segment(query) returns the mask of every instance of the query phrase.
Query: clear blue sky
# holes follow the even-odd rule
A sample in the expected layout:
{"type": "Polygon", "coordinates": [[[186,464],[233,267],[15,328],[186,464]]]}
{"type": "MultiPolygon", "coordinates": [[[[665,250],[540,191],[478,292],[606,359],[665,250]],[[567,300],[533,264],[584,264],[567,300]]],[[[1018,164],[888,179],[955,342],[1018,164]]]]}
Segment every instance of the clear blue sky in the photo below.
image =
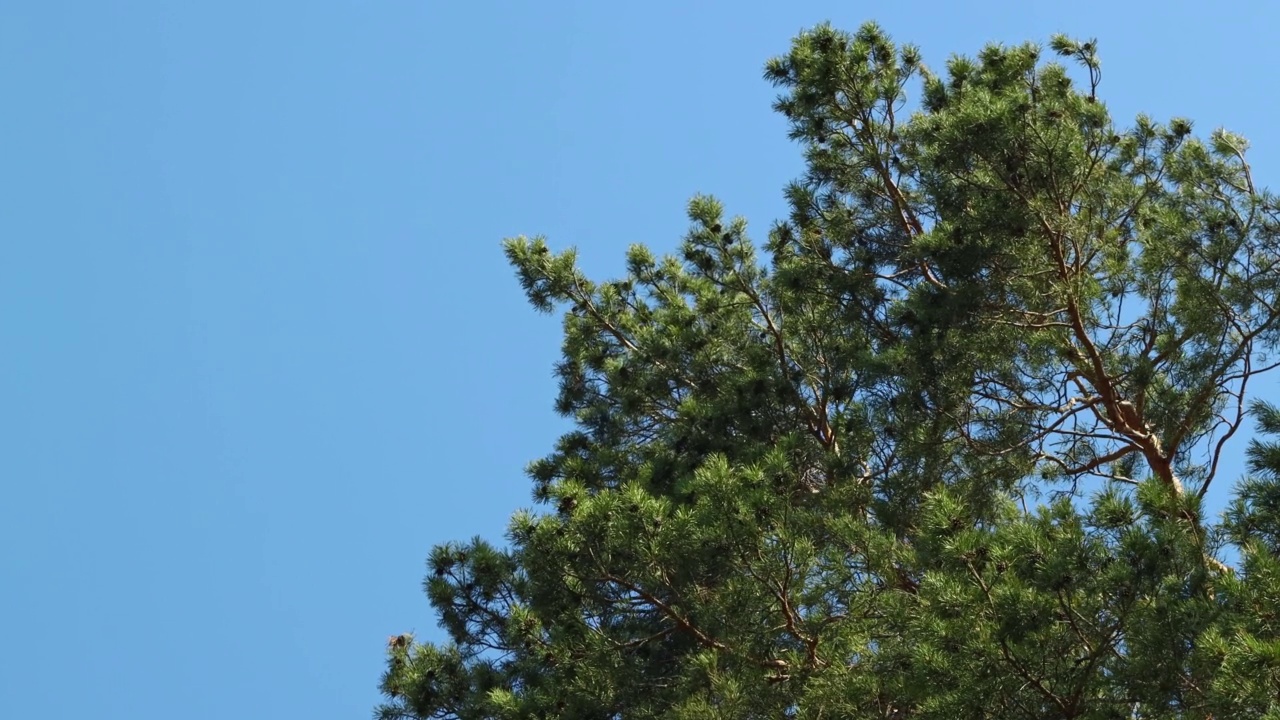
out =
{"type": "Polygon", "coordinates": [[[614,275],[632,241],[673,250],[686,226],[684,203],[695,192],[713,192],[761,231],[784,211],[780,190],[801,168],[760,69],[798,31],[828,18],[849,29],[874,18],[898,39],[920,43],[931,65],[990,41],[1043,40],[1057,30],[1101,39],[1105,98],[1119,117],[1188,115],[1202,133],[1222,123],[1252,139],[1258,177],[1280,186],[1274,52],[1280,7],[1271,2],[652,2],[648,3],[368,1],[74,2],[8,2],[0,12],[0,695],[0,718],[364,718],[374,704],[385,636],[410,629],[437,638],[420,584],[431,545],[481,534],[500,541],[510,511],[530,502],[522,466],[545,452],[565,425],[551,410],[560,325],[528,309],[498,247],[503,236],[544,233],[555,247],[578,245],[589,273],[614,275]]]}

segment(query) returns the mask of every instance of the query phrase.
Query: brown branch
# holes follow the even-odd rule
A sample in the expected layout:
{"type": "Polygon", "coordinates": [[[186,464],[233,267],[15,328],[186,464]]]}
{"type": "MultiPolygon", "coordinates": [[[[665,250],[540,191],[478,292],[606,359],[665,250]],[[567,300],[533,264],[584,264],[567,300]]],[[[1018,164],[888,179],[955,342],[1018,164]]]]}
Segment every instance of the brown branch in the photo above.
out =
{"type": "MultiPolygon", "coordinates": [[[[1005,660],[1020,677],[1033,687],[1046,699],[1058,707],[1066,716],[1070,717],[1069,708],[1065,702],[1043,685],[1041,680],[1031,675],[1013,653],[1004,639],[1000,637],[999,642],[1002,656],[1005,660]]],[[[967,563],[971,574],[986,598],[991,609],[995,611],[996,605],[989,586],[971,563],[967,563]]]]}
{"type": "Polygon", "coordinates": [[[1249,369],[1251,365],[1251,356],[1246,356],[1244,360],[1245,364],[1245,373],[1241,379],[1241,384],[1236,397],[1236,414],[1234,422],[1230,423],[1228,431],[1218,441],[1213,452],[1210,470],[1205,482],[1196,495],[1203,499],[1215,477],[1222,451],[1226,443],[1237,431],[1241,425],[1245,416],[1244,405],[1244,399],[1249,377],[1249,369]]]}
{"type": "MultiPolygon", "coordinates": [[[[801,407],[809,424],[810,430],[825,448],[832,451],[836,441],[826,417],[820,416],[804,397],[801,391],[791,383],[787,355],[782,331],[774,322],[761,297],[739,273],[735,271],[740,287],[752,302],[766,324],[766,330],[772,338],[774,350],[783,378],[791,388],[798,403],[801,407]]],[[[796,363],[803,374],[803,368],[796,363]]]]}
{"type": "MultiPolygon", "coordinates": [[[[897,213],[897,218],[909,238],[915,238],[924,234],[923,226],[898,185],[894,180],[891,173],[880,152],[867,153],[872,160],[869,164],[882,183],[897,213]]],[[[865,149],[873,149],[875,138],[871,135],[869,118],[865,117],[851,121],[850,126],[865,149]]],[[[936,277],[925,261],[921,260],[916,263],[926,281],[937,288],[945,288],[948,286],[936,277]]]]}
{"type": "MultiPolygon", "coordinates": [[[[1127,445],[1105,455],[1097,457],[1085,465],[1074,467],[1070,467],[1058,457],[1051,455],[1045,455],[1045,459],[1052,461],[1062,467],[1065,474],[1073,476],[1091,472],[1104,465],[1118,460],[1140,449],[1132,445],[1127,445]]],[[[1111,476],[1119,480],[1119,476],[1111,476]]]]}
{"type": "Polygon", "coordinates": [[[601,579],[606,582],[611,582],[635,594],[656,608],[664,615],[674,622],[682,630],[692,636],[701,644],[708,648],[729,652],[729,648],[722,643],[707,635],[673,608],[652,594],[639,587],[611,574],[607,574],[601,579]]]}

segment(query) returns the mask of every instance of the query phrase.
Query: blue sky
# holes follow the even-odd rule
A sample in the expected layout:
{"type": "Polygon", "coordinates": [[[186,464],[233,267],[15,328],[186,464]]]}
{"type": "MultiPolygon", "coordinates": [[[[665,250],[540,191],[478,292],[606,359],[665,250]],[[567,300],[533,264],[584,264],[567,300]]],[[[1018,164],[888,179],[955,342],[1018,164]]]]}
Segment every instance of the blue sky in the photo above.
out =
{"type": "MultiPolygon", "coordinates": [[[[551,412],[559,321],[529,310],[499,250],[503,236],[545,233],[554,247],[577,245],[589,274],[616,275],[630,242],[672,250],[686,227],[684,204],[695,192],[715,193],[760,232],[784,212],[780,189],[801,167],[760,69],[798,30],[828,19],[849,29],[874,18],[899,40],[919,43],[932,66],[991,41],[1043,40],[1056,31],[1099,38],[1104,64],[1103,97],[1118,117],[1187,115],[1202,133],[1222,123],[1252,139],[1258,179],[1280,185],[1280,145],[1272,59],[1280,6],[1265,2],[769,2],[248,2],[40,1],[0,8],[0,611],[0,718],[364,718],[375,702],[385,636],[410,629],[437,638],[420,584],[431,545],[478,534],[500,540],[510,511],[530,502],[523,464],[543,454],[566,425],[551,412]]],[[[1272,379],[1256,392],[1280,400],[1272,379]]]]}

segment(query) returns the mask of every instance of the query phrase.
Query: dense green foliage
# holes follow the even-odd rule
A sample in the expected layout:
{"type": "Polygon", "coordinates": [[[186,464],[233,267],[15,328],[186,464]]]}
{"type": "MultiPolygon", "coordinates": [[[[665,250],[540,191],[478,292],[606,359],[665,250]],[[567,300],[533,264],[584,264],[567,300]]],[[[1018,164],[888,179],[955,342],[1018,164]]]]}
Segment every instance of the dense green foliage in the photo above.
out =
{"type": "Polygon", "coordinates": [[[425,588],[451,641],[437,646],[402,636],[390,642],[381,718],[1280,718],[1280,443],[1280,410],[1251,405],[1263,435],[1248,448],[1249,472],[1222,519],[1205,518],[1201,505],[1231,437],[1248,418],[1247,382],[1269,368],[1280,327],[1280,207],[1253,182],[1242,138],[1221,130],[1199,139],[1185,119],[1117,127],[1097,94],[1100,72],[1094,45],[1056,37],[1049,47],[1065,64],[1044,61],[1037,46],[990,47],[932,74],[912,46],[894,46],[874,24],[849,34],[824,26],[805,33],[764,72],[782,91],[776,105],[806,153],[807,173],[787,188],[792,215],[772,229],[762,251],[709,196],[690,202],[691,229],[677,258],[633,246],[621,281],[593,282],[577,269],[573,252],[552,253],[542,239],[507,240],[506,252],[536,309],[566,309],[559,409],[578,424],[528,470],[542,511],[516,514],[505,550],[479,539],[435,548],[425,588]]]}

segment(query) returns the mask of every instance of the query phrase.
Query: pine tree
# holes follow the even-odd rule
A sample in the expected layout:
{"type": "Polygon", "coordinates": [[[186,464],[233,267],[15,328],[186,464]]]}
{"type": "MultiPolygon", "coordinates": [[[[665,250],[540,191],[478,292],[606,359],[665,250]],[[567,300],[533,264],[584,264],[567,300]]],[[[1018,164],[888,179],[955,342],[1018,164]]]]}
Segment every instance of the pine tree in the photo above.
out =
{"type": "Polygon", "coordinates": [[[1280,205],[1253,181],[1243,138],[1222,130],[1198,138],[1185,118],[1117,127],[1097,94],[1101,75],[1095,43],[1053,37],[1049,62],[1036,45],[986,47],[974,58],[954,57],[940,76],[870,23],[851,34],[824,25],[802,34],[764,70],[808,167],[786,190],[791,216],[773,227],[761,249],[713,197],[694,197],[680,256],[658,257],[642,245],[629,249],[624,279],[597,283],[578,270],[573,250],[554,254],[542,238],[507,240],[504,249],[535,309],[565,312],[558,410],[577,422],[550,455],[528,467],[539,509],[514,515],[505,549],[479,538],[434,548],[425,588],[450,641],[428,645],[402,635],[389,641],[380,718],[1280,718],[1280,442],[1280,409],[1253,403],[1263,437],[1248,447],[1250,478],[1239,484],[1221,522],[1205,516],[1203,503],[1229,442],[1249,416],[1248,382],[1273,367],[1280,324],[1280,205]]]}

